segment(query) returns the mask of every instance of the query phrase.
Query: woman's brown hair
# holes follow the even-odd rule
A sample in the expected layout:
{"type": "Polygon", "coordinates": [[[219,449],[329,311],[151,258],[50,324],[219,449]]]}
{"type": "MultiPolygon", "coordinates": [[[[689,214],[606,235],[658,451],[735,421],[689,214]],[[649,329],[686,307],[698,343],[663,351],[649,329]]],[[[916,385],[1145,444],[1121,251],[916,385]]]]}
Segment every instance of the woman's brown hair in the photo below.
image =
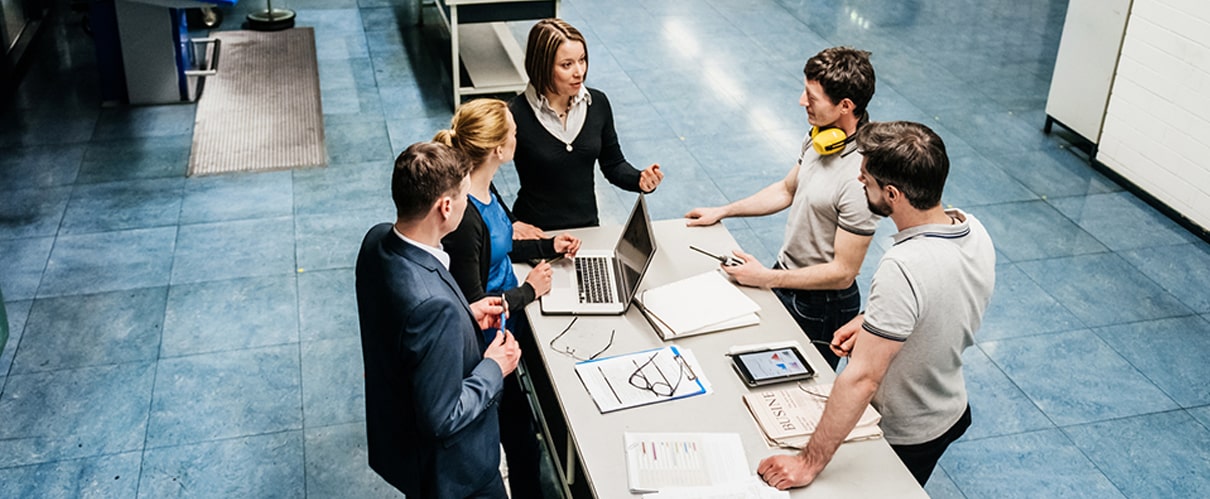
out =
{"type": "Polygon", "coordinates": [[[555,18],[540,20],[532,27],[528,37],[525,59],[525,68],[530,82],[539,93],[553,92],[553,75],[556,55],[559,48],[568,41],[577,41],[584,45],[586,62],[588,55],[587,45],[583,36],[577,29],[561,19],[555,18]]]}

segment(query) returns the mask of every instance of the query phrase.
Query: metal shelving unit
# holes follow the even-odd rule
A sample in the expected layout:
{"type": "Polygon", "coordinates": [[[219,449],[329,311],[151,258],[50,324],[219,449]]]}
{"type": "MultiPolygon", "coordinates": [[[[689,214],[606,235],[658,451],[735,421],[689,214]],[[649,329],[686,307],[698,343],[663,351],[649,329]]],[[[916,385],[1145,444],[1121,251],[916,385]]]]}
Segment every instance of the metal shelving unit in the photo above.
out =
{"type": "MultiPolygon", "coordinates": [[[[511,21],[534,20],[558,16],[560,0],[435,0],[435,4],[450,33],[452,97],[455,110],[460,105],[463,96],[519,92],[524,90],[528,80],[524,69],[524,53],[504,22],[511,21]],[[463,82],[461,72],[464,66],[471,82],[463,82]]],[[[424,7],[423,0],[417,0],[419,6],[424,7]]]]}

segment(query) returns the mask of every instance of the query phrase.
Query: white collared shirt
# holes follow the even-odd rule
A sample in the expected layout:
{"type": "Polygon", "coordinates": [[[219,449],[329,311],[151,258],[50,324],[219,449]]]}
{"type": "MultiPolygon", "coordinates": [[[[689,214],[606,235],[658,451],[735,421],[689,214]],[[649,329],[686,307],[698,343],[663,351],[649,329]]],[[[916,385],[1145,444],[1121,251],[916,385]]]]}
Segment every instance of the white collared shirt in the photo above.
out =
{"type": "Polygon", "coordinates": [[[525,95],[526,99],[538,120],[549,133],[567,145],[568,151],[572,148],[572,144],[586,123],[588,108],[591,104],[591,96],[586,86],[582,85],[579,91],[571,100],[566,121],[562,120],[559,115],[551,106],[546,96],[538,92],[532,84],[526,86],[525,95]]]}
{"type": "Polygon", "coordinates": [[[407,243],[417,247],[436,257],[448,272],[450,263],[450,256],[439,247],[435,247],[424,244],[411,239],[405,236],[394,227],[392,227],[394,234],[402,240],[407,243]]]}

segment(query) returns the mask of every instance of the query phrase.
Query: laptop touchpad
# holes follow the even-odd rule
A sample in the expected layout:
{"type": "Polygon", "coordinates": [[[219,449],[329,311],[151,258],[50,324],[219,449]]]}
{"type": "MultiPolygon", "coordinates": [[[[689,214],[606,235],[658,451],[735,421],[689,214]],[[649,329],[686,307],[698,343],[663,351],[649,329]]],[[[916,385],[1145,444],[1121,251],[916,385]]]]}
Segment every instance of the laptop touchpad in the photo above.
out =
{"type": "Polygon", "coordinates": [[[574,267],[574,263],[568,259],[564,258],[552,264],[553,273],[552,278],[552,289],[574,289],[576,286],[576,271],[574,267]]]}

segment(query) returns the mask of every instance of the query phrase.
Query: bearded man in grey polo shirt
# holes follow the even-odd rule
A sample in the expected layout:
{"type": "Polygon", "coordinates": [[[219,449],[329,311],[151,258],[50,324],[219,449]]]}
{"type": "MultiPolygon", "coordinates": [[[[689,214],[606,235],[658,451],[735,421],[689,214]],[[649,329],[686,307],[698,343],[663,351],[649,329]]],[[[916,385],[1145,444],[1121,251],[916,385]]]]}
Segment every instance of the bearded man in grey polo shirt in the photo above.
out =
{"type": "Polygon", "coordinates": [[[856,139],[864,158],[860,176],[871,211],[891,218],[899,230],[873,277],[868,310],[835,332],[831,348],[851,360],[836,380],[819,425],[801,454],[772,456],[761,461],[757,471],[767,483],[780,489],[807,485],[822,471],[858,420],[866,404],[871,404],[882,413],[881,427],[888,442],[920,484],[924,485],[944,450],[970,426],[970,413],[962,370],[962,353],[973,341],[993,291],[995,278],[995,250],[987,231],[975,217],[956,209],[946,210],[939,204],[950,164],[942,140],[926,126],[908,122],[868,123],[856,139]]]}

